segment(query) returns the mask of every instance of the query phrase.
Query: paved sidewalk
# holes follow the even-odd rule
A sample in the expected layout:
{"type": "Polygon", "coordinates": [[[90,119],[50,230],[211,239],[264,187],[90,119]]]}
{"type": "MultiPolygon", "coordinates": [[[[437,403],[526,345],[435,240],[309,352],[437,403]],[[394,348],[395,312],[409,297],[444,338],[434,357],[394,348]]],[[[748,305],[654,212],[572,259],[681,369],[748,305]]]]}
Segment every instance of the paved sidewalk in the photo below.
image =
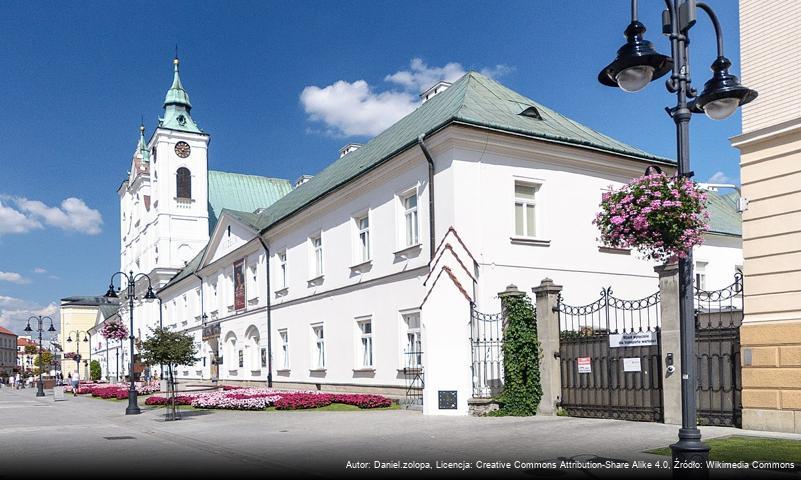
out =
{"type": "MultiPolygon", "coordinates": [[[[663,461],[667,459],[641,452],[674,443],[678,427],[660,424],[560,417],[494,418],[456,417],[424,417],[421,413],[402,410],[342,412],[297,411],[291,412],[250,412],[207,410],[185,410],[181,421],[164,422],[164,409],[143,406],[142,416],[124,416],[126,402],[67,396],[65,401],[54,402],[51,390],[45,398],[35,398],[35,389],[19,390],[0,389],[0,453],[1,475],[25,472],[49,473],[62,472],[98,474],[104,468],[151,471],[161,471],[206,477],[212,472],[241,473],[321,474],[327,476],[376,473],[373,462],[445,462],[471,462],[471,470],[448,469],[434,470],[435,474],[461,477],[463,473],[528,477],[557,476],[565,472],[521,468],[504,470],[477,470],[476,462],[528,462],[579,459],[663,461]],[[368,464],[364,469],[345,470],[346,462],[368,464]]],[[[704,438],[734,435],[754,435],[801,439],[801,435],[754,432],[718,427],[703,427],[704,438]]],[[[575,473],[591,478],[618,478],[617,473],[607,470],[575,473]]],[[[670,478],[668,470],[655,469],[647,471],[631,471],[638,476],[645,473],[655,478],[670,478]]],[[[399,469],[381,472],[405,475],[411,471],[399,469]]],[[[798,475],[776,474],[796,479],[798,475]]]]}

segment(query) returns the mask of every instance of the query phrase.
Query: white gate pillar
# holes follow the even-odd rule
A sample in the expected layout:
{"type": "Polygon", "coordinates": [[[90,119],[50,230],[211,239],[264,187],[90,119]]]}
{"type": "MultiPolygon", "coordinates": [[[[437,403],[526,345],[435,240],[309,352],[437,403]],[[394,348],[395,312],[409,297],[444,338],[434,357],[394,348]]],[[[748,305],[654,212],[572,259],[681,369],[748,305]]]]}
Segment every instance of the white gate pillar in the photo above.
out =
{"type": "Polygon", "coordinates": [[[658,373],[662,376],[662,388],[663,422],[667,424],[682,425],[681,392],[681,358],[679,308],[678,273],[678,266],[675,262],[655,267],[655,271],[659,276],[660,306],[661,328],[660,349],[662,356],[663,371],[658,373]],[[674,368],[669,369],[671,360],[674,368]]]}

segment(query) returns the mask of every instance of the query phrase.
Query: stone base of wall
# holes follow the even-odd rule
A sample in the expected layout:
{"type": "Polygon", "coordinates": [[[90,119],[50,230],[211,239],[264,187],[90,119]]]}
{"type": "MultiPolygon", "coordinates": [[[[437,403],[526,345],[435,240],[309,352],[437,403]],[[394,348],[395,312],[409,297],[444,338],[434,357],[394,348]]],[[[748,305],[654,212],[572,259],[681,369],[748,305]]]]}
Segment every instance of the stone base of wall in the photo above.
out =
{"type": "Polygon", "coordinates": [[[785,410],[744,409],[742,420],[744,429],[764,431],[792,433],[801,433],[801,411],[785,410]]]}
{"type": "Polygon", "coordinates": [[[743,413],[743,429],[796,433],[801,433],[801,321],[763,322],[748,323],[747,316],[741,328],[742,395],[743,413]]]}
{"type": "Polygon", "coordinates": [[[471,416],[486,416],[487,414],[500,408],[499,404],[494,399],[472,398],[468,400],[468,411],[471,416]]]}

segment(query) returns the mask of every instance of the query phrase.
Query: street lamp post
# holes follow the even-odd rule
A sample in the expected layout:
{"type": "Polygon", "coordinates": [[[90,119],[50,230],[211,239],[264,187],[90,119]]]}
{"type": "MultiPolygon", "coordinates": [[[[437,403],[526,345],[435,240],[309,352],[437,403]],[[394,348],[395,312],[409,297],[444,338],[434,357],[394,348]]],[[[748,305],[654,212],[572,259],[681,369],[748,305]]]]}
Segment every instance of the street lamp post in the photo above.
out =
{"type": "Polygon", "coordinates": [[[42,334],[44,330],[43,326],[43,322],[46,318],[50,323],[49,332],[55,332],[52,318],[45,316],[33,316],[28,319],[27,325],[24,331],[29,332],[33,331],[30,324],[31,320],[35,320],[38,322],[36,331],[38,332],[39,342],[39,378],[37,384],[37,391],[36,396],[41,397],[45,396],[43,387],[42,372],[44,368],[44,363],[42,357],[42,334]]]}
{"type": "Polygon", "coordinates": [[[120,271],[115,273],[111,276],[109,288],[105,295],[106,298],[117,298],[118,296],[114,288],[113,282],[115,276],[119,275],[121,279],[125,277],[127,292],[130,322],[129,340],[130,342],[130,361],[129,378],[130,382],[128,399],[129,403],[126,409],[126,415],[140,414],[141,410],[137,403],[137,395],[134,378],[134,362],[135,358],[134,351],[135,346],[134,325],[134,301],[136,293],[135,286],[137,279],[144,278],[148,281],[148,287],[143,299],[148,300],[152,300],[157,298],[152,289],[152,283],[150,277],[146,274],[142,273],[134,274],[133,270],[127,274],[120,271]]]}
{"type": "MultiPolygon", "coordinates": [[[[707,4],[693,0],[665,0],[666,9],[662,13],[663,33],[670,39],[671,56],[660,55],[642,35],[647,29],[637,19],[637,0],[631,0],[631,22],[625,31],[627,43],[618,50],[616,59],[600,72],[598,79],[603,85],[619,87],[628,92],[640,91],[651,81],[673,71],[666,83],[666,90],[677,95],[677,106],[666,109],[676,126],[678,175],[690,178],[694,175],[690,168],[689,143],[689,123],[692,113],[704,113],[714,120],[722,120],[734,113],[738,107],[754,100],[758,93],[741,85],[737,77],[727,72],[732,63],[724,56],[722,34],[716,15],[707,4]],[[696,24],[696,8],[703,10],[712,22],[717,41],[717,57],[711,66],[713,77],[705,83],[703,91],[699,94],[691,86],[689,67],[689,30],[696,24]]],[[[674,470],[674,475],[707,476],[706,464],[709,448],[701,440],[701,434],[697,427],[695,393],[696,389],[695,336],[693,293],[692,250],[688,249],[686,256],[679,260],[679,297],[681,361],[682,426],[679,431],[677,443],[671,445],[673,460],[681,467],[674,470]]]]}
{"type": "Polygon", "coordinates": [[[88,332],[80,330],[75,330],[68,332],[67,342],[71,344],[72,340],[71,335],[74,333],[76,337],[76,356],[73,358],[76,362],[76,370],[80,376],[80,363],[81,359],[80,350],[80,334],[83,333],[84,337],[83,342],[85,343],[89,342],[88,336],[88,332]]]}

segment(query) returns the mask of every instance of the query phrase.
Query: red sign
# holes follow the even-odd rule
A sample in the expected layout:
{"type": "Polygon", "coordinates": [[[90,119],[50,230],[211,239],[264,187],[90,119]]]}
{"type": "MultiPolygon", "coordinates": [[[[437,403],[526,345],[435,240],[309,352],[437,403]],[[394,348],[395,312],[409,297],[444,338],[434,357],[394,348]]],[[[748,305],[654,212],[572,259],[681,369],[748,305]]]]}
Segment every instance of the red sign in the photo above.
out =
{"type": "Polygon", "coordinates": [[[577,360],[578,369],[578,373],[591,373],[592,369],[591,362],[591,357],[578,357],[577,360]]]}
{"type": "Polygon", "coordinates": [[[246,292],[245,283],[244,260],[239,260],[233,264],[234,286],[234,309],[237,311],[245,309],[245,302],[246,292]]]}

